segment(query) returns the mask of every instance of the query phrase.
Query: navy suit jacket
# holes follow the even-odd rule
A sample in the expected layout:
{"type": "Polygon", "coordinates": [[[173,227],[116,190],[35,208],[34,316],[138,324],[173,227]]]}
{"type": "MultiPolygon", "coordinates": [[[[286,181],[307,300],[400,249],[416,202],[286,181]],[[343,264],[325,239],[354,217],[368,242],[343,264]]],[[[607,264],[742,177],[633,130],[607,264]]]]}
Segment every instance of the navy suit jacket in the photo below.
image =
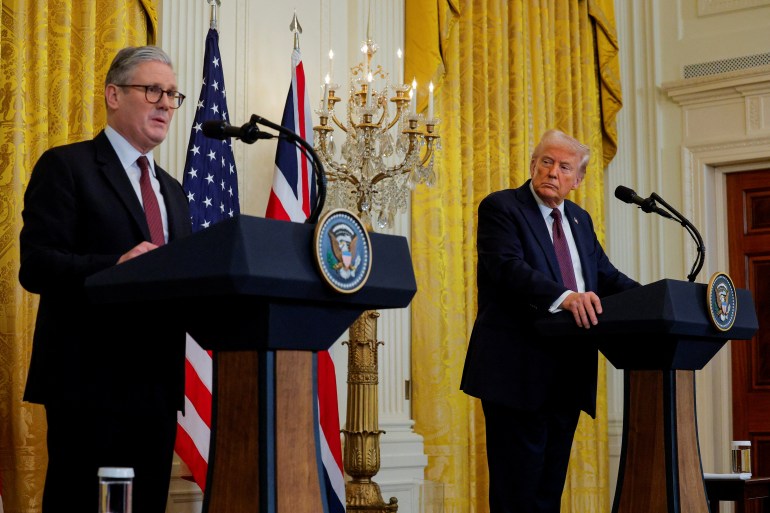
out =
{"type": "MultiPolygon", "coordinates": [[[[101,132],[92,140],[56,147],[45,152],[35,165],[24,196],[23,225],[20,236],[21,264],[18,278],[24,288],[40,295],[30,366],[24,398],[30,402],[65,405],[70,401],[146,408],[179,409],[183,406],[185,331],[168,309],[155,304],[150,299],[143,305],[97,305],[89,303],[84,288],[85,277],[116,264],[122,254],[150,237],[142,206],[117,155],[105,134],[101,132]]],[[[170,241],[192,232],[187,199],[179,182],[156,165],[156,171],[167,211],[170,241]]]]}
{"type": "MultiPolygon", "coordinates": [[[[594,416],[595,412],[598,351],[596,345],[584,341],[543,339],[534,332],[534,319],[549,314],[548,309],[566,289],[563,285],[555,252],[547,226],[527,181],[522,187],[490,193],[479,205],[477,246],[478,254],[477,282],[478,288],[478,312],[471,335],[460,388],[470,395],[518,409],[535,410],[547,405],[561,404],[576,407],[594,416]]],[[[617,270],[611,263],[597,239],[590,214],[572,202],[565,199],[564,220],[569,223],[579,253],[586,290],[596,292],[601,298],[640,285],[617,270]]]]}

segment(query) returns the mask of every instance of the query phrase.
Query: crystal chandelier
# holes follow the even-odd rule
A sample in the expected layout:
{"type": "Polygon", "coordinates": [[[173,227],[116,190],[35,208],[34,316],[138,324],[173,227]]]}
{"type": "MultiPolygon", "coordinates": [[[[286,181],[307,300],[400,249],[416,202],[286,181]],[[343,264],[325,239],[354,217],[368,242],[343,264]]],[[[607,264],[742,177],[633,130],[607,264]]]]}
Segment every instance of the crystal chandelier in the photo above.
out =
{"type": "MultiPolygon", "coordinates": [[[[440,149],[440,140],[435,128],[439,121],[433,113],[433,84],[429,86],[428,110],[426,115],[416,113],[417,83],[403,84],[400,68],[395,82],[380,64],[372,68],[372,60],[379,46],[372,40],[367,29],[367,39],[362,45],[363,61],[351,68],[348,89],[349,97],[342,121],[335,111],[336,104],[343,100],[335,94],[340,86],[331,82],[331,68],[325,79],[323,98],[320,109],[316,111],[321,123],[315,127],[315,148],[325,168],[328,182],[327,206],[347,209],[358,214],[364,224],[369,228],[385,229],[393,226],[396,212],[406,210],[409,193],[419,183],[431,186],[435,183],[434,158],[436,151],[440,149]],[[344,141],[338,151],[335,139],[336,128],[344,132],[344,141]]],[[[334,54],[330,50],[330,64],[334,54]]]]}

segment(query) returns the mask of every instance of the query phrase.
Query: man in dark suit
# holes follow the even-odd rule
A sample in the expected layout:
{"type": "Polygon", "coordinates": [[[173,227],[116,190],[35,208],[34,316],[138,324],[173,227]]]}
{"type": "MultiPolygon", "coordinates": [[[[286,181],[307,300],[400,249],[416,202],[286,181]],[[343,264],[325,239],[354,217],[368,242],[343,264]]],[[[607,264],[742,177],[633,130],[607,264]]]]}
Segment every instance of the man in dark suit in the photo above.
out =
{"type": "Polygon", "coordinates": [[[141,513],[164,513],[166,505],[176,429],[176,413],[184,404],[185,331],[165,307],[148,302],[142,305],[96,305],[88,301],[83,283],[88,276],[152,250],[191,231],[187,200],[180,183],[153,162],[153,149],[165,139],[174,112],[183,102],[169,56],[156,46],[123,48],[114,58],[104,83],[108,126],[92,140],[56,147],[45,152],[35,165],[24,196],[23,225],[20,236],[21,260],[19,279],[25,290],[41,295],[24,400],[45,405],[48,426],[47,443],[49,460],[43,497],[44,513],[97,511],[99,466],[134,468],[134,511],[141,513]]]}
{"type": "Polygon", "coordinates": [[[468,394],[481,399],[486,422],[487,450],[490,484],[489,497],[491,513],[558,513],[574,434],[581,410],[595,416],[598,348],[580,340],[546,340],[536,334],[533,322],[537,317],[563,310],[571,311],[578,326],[587,329],[596,324],[602,311],[600,298],[640,285],[617,270],[610,262],[596,238],[590,214],[565,197],[580,185],[590,157],[589,148],[560,131],[548,130],[534,150],[530,164],[531,179],[519,188],[494,192],[480,202],[478,218],[478,311],[467,353],[461,387],[468,394]]]}

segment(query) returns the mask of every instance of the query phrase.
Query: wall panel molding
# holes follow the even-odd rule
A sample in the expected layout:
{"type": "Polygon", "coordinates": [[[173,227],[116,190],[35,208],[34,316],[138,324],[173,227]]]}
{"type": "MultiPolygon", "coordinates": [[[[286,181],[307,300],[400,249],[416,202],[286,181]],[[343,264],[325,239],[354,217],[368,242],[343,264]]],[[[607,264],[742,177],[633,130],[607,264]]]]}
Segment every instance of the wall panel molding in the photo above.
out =
{"type": "Polygon", "coordinates": [[[698,0],[698,14],[701,16],[732,12],[761,6],[770,5],[770,0],[698,0]]]}

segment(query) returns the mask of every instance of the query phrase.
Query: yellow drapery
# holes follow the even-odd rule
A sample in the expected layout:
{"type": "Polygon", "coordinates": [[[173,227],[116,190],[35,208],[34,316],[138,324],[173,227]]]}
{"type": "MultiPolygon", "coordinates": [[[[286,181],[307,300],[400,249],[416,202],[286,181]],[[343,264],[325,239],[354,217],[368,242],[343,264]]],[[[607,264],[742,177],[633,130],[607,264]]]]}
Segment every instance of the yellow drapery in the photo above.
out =
{"type": "Polygon", "coordinates": [[[18,283],[19,255],[18,240],[24,191],[30,172],[40,154],[49,147],[90,138],[103,128],[106,119],[102,83],[112,59],[119,48],[156,41],[157,11],[154,0],[2,0],[2,25],[0,91],[0,164],[3,172],[0,181],[0,209],[2,232],[0,243],[0,433],[0,474],[4,512],[9,513],[40,511],[47,456],[45,441],[46,426],[44,408],[21,401],[29,361],[38,297],[24,291],[18,283]]]}
{"type": "MultiPolygon", "coordinates": [[[[438,185],[434,188],[418,187],[413,196],[411,237],[418,292],[412,303],[412,339],[413,379],[413,407],[417,431],[424,436],[429,461],[425,478],[445,484],[445,512],[488,512],[484,421],[479,402],[458,391],[467,344],[476,312],[476,210],[481,199],[494,190],[519,186],[529,177],[528,164],[533,145],[547,128],[557,127],[590,145],[593,154],[585,181],[570,197],[592,213],[600,240],[604,237],[603,194],[603,170],[616,151],[615,117],[621,104],[612,0],[437,0],[430,2],[406,2],[405,77],[415,76],[423,87],[429,79],[437,83],[436,106],[443,148],[437,160],[438,185]]],[[[561,511],[573,513],[603,513],[609,510],[605,361],[601,358],[596,422],[583,414],[575,440],[561,511]]]]}

